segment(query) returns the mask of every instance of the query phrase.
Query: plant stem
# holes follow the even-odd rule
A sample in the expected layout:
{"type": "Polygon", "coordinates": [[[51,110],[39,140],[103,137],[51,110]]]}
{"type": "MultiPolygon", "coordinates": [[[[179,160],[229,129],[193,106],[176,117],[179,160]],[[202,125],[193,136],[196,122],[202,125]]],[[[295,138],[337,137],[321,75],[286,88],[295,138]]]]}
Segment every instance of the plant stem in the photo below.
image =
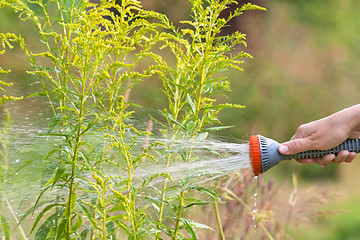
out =
{"type": "MultiPolygon", "coordinates": [[[[254,215],[251,208],[240,198],[234,193],[230,190],[225,188],[223,189],[231,195],[231,196],[242,204],[244,208],[248,210],[251,215],[254,215]]],[[[269,240],[273,240],[274,239],[264,225],[261,221],[257,221],[257,222],[260,226],[267,236],[269,240]]]]}
{"type": "Polygon", "coordinates": [[[216,216],[216,218],[218,226],[221,239],[221,240],[225,240],[225,238],[223,230],[221,221],[217,205],[217,202],[214,202],[214,209],[216,216]]]}
{"type": "Polygon", "coordinates": [[[131,192],[130,191],[130,196],[131,196],[130,200],[131,206],[131,220],[133,232],[133,238],[136,240],[138,239],[138,234],[136,226],[136,214],[135,201],[135,197],[133,193],[131,192]]]}
{"type": "Polygon", "coordinates": [[[177,216],[176,223],[173,236],[172,239],[172,240],[176,240],[177,238],[178,231],[180,226],[180,221],[182,214],[184,202],[184,191],[182,191],[180,195],[180,201],[179,208],[177,216]]]}
{"type": "Polygon", "coordinates": [[[71,165],[71,171],[69,191],[68,207],[67,216],[67,231],[66,240],[70,240],[71,228],[71,220],[73,201],[73,197],[75,189],[75,174],[77,159],[78,153],[81,143],[81,132],[85,107],[85,97],[86,79],[86,74],[83,74],[82,90],[80,98],[80,106],[78,118],[78,123],[76,136],[74,152],[73,153],[71,165]]]}
{"type": "MultiPolygon", "coordinates": [[[[103,206],[103,222],[102,231],[103,231],[102,235],[102,239],[105,240],[106,240],[106,221],[107,215],[106,206],[103,206]]],[[[105,197],[104,192],[106,191],[104,186],[102,190],[101,194],[102,192],[101,198],[102,196],[102,200],[104,203],[105,205],[105,197]]]]}
{"type": "Polygon", "coordinates": [[[3,196],[7,204],[10,211],[11,212],[16,223],[22,238],[22,239],[27,240],[28,240],[24,231],[20,224],[20,223],[16,215],[16,214],[7,198],[5,197],[7,196],[3,196]]]}
{"type": "MultiPolygon", "coordinates": [[[[165,199],[167,183],[167,178],[166,178],[163,185],[162,191],[161,204],[159,214],[159,223],[163,222],[162,221],[162,217],[164,209],[165,203],[165,199]]],[[[170,161],[171,155],[169,154],[168,153],[167,162],[166,168],[168,169],[170,161]]]]}
{"type": "Polygon", "coordinates": [[[297,179],[295,174],[292,175],[293,186],[293,190],[291,194],[290,193],[289,202],[289,206],[290,208],[287,215],[286,221],[286,225],[284,229],[285,234],[288,234],[289,228],[289,227],[291,220],[295,204],[296,204],[297,195],[298,187],[297,189],[298,184],[297,183],[297,179]]]}
{"type": "Polygon", "coordinates": [[[70,179],[69,194],[68,202],[67,207],[67,224],[66,239],[69,240],[70,240],[71,228],[71,224],[72,206],[72,200],[74,192],[74,185],[75,169],[75,165],[76,157],[75,153],[77,153],[77,149],[74,153],[74,156],[72,160],[71,173],[70,179]]]}
{"type": "Polygon", "coordinates": [[[293,206],[290,205],[290,208],[287,215],[286,220],[286,224],[284,229],[285,235],[288,234],[289,230],[289,226],[291,219],[293,210],[293,206]]]}
{"type": "Polygon", "coordinates": [[[75,189],[74,185],[75,183],[75,172],[76,164],[77,160],[78,150],[80,146],[80,139],[82,120],[82,110],[80,110],[79,120],[79,124],[76,138],[76,142],[74,151],[71,164],[71,170],[69,190],[69,195],[67,207],[67,231],[66,240],[70,240],[71,228],[71,220],[73,201],[73,197],[75,189]]]}

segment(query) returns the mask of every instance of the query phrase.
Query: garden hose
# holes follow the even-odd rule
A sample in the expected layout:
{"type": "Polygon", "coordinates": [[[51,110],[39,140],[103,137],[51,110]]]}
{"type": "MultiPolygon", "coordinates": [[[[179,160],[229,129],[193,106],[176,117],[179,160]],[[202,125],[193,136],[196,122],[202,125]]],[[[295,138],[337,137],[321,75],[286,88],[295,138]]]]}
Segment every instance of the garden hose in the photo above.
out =
{"type": "Polygon", "coordinates": [[[340,151],[345,150],[358,153],[360,152],[360,139],[349,139],[345,141],[336,147],[328,150],[311,150],[291,155],[284,155],[278,152],[278,148],[280,144],[276,141],[272,139],[259,135],[254,135],[250,137],[250,157],[253,170],[255,177],[268,170],[279,163],[282,160],[301,159],[318,157],[322,157],[328,154],[333,154],[337,155],[340,151]]]}

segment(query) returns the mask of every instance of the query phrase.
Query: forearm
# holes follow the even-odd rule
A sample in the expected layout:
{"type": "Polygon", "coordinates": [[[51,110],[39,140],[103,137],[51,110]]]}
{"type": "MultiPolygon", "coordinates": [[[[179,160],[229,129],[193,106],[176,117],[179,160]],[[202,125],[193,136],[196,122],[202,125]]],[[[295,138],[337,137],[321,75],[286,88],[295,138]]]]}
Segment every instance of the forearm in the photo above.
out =
{"type": "MultiPolygon", "coordinates": [[[[282,144],[279,148],[280,153],[285,154],[293,154],[308,150],[325,150],[330,149],[338,145],[347,139],[355,139],[360,137],[360,104],[358,104],[335,113],[329,116],[300,126],[290,141],[282,144]]],[[[333,154],[329,154],[321,158],[316,158],[301,160],[298,162],[307,163],[315,162],[320,165],[325,166],[332,162],[335,163],[346,162],[350,163],[355,157],[357,153],[351,153],[347,151],[342,151],[336,156],[333,154]]]]}
{"type": "Polygon", "coordinates": [[[346,134],[348,138],[356,138],[359,136],[360,132],[360,104],[358,104],[345,109],[334,114],[330,116],[329,117],[333,119],[335,126],[339,126],[343,125],[344,128],[346,132],[345,134],[346,134]]]}

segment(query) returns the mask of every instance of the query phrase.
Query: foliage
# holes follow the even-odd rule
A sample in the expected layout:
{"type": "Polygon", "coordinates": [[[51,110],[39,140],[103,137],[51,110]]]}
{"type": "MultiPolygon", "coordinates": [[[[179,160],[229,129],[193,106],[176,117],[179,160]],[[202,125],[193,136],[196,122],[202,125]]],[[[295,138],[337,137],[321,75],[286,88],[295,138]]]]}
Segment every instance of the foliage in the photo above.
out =
{"type": "MultiPolygon", "coordinates": [[[[0,56],[4,54],[7,48],[8,49],[12,49],[13,47],[12,42],[21,39],[21,37],[14,34],[9,33],[5,34],[4,33],[0,33],[0,38],[2,50],[0,52],[0,56]]],[[[18,100],[22,99],[22,97],[18,97],[2,95],[0,98],[0,106],[6,102],[10,100],[18,100]]],[[[8,83],[0,79],[0,91],[5,92],[7,91],[3,88],[5,87],[9,87],[13,85],[13,83],[8,83]]],[[[11,70],[4,70],[0,65],[0,74],[6,74],[11,72],[11,70]]],[[[0,6],[1,8],[1,4],[0,6]]]]}
{"type": "MultiPolygon", "coordinates": [[[[33,22],[41,36],[44,49],[39,52],[32,50],[21,37],[11,34],[2,34],[3,45],[14,41],[23,49],[32,68],[28,73],[39,77],[43,90],[30,96],[43,96],[48,99],[54,115],[49,125],[47,137],[59,138],[59,143],[45,156],[44,163],[56,163],[52,174],[42,189],[34,206],[23,216],[22,221],[31,214],[36,214],[30,234],[36,239],[146,239],[162,239],[167,236],[173,239],[199,239],[195,228],[208,228],[185,217],[185,209],[208,204],[212,204],[217,212],[217,204],[223,201],[213,189],[199,186],[186,177],[170,185],[171,174],[165,170],[174,162],[195,160],[191,147],[179,151],[174,148],[173,140],[184,139],[190,141],[205,140],[209,131],[221,130],[228,127],[219,125],[218,114],[222,109],[243,107],[235,104],[216,104],[216,97],[230,90],[229,82],[223,77],[219,77],[219,72],[232,68],[239,70],[244,58],[251,55],[238,50],[238,45],[245,45],[245,35],[237,32],[229,36],[219,36],[221,29],[232,19],[247,10],[263,9],[248,3],[224,19],[219,17],[220,13],[235,1],[201,0],[190,0],[192,7],[192,20],[182,22],[184,28],[177,29],[164,15],[143,9],[137,0],[102,1],[98,4],[80,0],[16,1],[5,0],[0,3],[0,7],[8,7],[19,13],[20,19],[33,22]],[[168,99],[169,107],[160,111],[165,120],[153,119],[162,126],[163,137],[170,140],[163,143],[153,141],[140,149],[141,142],[149,137],[150,132],[142,131],[131,123],[137,106],[129,101],[128,94],[133,85],[157,76],[163,81],[163,91],[168,99]],[[152,176],[143,178],[137,174],[139,168],[158,164],[163,155],[166,159],[166,167],[152,176]],[[162,51],[168,51],[175,56],[175,64],[163,59],[162,51]],[[152,181],[158,178],[165,179],[161,186],[152,185],[152,181]],[[211,199],[206,201],[196,197],[196,193],[203,193],[211,199]],[[152,214],[151,208],[155,208],[156,214],[152,214]],[[45,195],[52,197],[42,200],[45,195]],[[159,150],[158,145],[166,145],[159,150]]],[[[221,223],[218,217],[219,231],[221,232],[221,223]]]]}
{"type": "MultiPolygon", "coordinates": [[[[5,203],[11,208],[10,204],[7,199],[5,194],[7,178],[9,167],[9,147],[11,139],[10,138],[10,134],[12,126],[12,122],[10,116],[9,110],[5,107],[5,117],[2,123],[0,130],[0,141],[1,145],[0,150],[0,206],[5,205],[5,203]]],[[[19,39],[20,37],[13,34],[6,34],[0,33],[1,45],[2,49],[0,52],[0,56],[4,54],[6,49],[10,49],[14,46],[10,43],[15,39],[19,39]]],[[[4,237],[4,239],[10,239],[11,237],[10,225],[9,225],[7,217],[4,213],[0,213],[0,237],[4,237]]],[[[17,97],[2,95],[0,98],[0,106],[6,102],[10,100],[19,100],[23,97],[17,97]]],[[[0,79],[0,91],[6,92],[6,87],[12,86],[12,83],[8,83],[0,79]]],[[[6,74],[10,72],[10,70],[5,70],[0,67],[0,74],[6,74]]],[[[2,206],[1,209],[5,209],[2,206]]],[[[18,227],[21,229],[21,226],[18,227]]]]}
{"type": "MultiPolygon", "coordinates": [[[[167,75],[161,76],[163,83],[163,90],[168,100],[168,108],[161,111],[167,122],[163,133],[165,138],[176,140],[181,138],[187,139],[191,142],[206,139],[208,131],[219,130],[228,127],[211,127],[215,123],[219,123],[218,116],[219,111],[226,108],[241,108],[244,106],[231,104],[216,104],[215,96],[230,90],[229,82],[224,77],[220,77],[216,74],[231,68],[242,70],[240,66],[244,57],[250,57],[250,55],[241,51],[237,53],[238,45],[245,45],[245,35],[237,32],[229,36],[220,36],[221,29],[233,18],[242,14],[244,10],[263,9],[251,4],[247,4],[238,9],[226,19],[220,18],[219,14],[235,1],[207,1],[208,4],[202,4],[202,1],[192,0],[191,5],[192,20],[180,22],[189,27],[178,30],[171,26],[168,27],[178,36],[172,42],[168,42],[162,47],[168,47],[176,58],[176,65],[167,67],[167,75]]],[[[184,202],[190,189],[194,189],[190,182],[179,185],[179,198],[166,197],[167,182],[165,181],[161,191],[162,199],[158,202],[159,212],[159,222],[163,222],[163,214],[166,203],[171,206],[170,200],[178,202],[178,206],[170,217],[175,223],[174,231],[168,231],[168,235],[175,239],[177,238],[179,227],[184,226],[186,231],[194,237],[186,221],[182,217],[183,207],[192,203],[184,202]]],[[[192,155],[191,146],[185,153],[181,151],[174,154],[173,147],[170,143],[167,150],[167,167],[173,161],[180,159],[184,161],[191,161],[195,159],[192,155]]],[[[214,194],[214,206],[216,210],[217,201],[221,202],[218,196],[214,194]]]]}

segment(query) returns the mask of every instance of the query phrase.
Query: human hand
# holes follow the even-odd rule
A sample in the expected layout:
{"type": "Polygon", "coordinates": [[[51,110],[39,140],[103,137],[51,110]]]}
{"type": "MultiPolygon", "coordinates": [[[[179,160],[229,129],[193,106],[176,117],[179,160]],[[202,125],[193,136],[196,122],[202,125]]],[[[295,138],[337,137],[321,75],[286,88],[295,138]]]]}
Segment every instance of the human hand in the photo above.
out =
{"type": "MultiPolygon", "coordinates": [[[[295,134],[290,141],[284,143],[279,146],[279,152],[283,154],[293,154],[309,150],[328,150],[340,144],[348,138],[355,139],[360,137],[360,105],[356,105],[319,120],[302,125],[298,128],[295,134]]],[[[333,154],[328,154],[321,158],[313,158],[297,160],[298,162],[307,164],[316,163],[322,166],[325,166],[331,163],[339,163],[344,162],[351,163],[356,156],[355,152],[342,151],[336,156],[333,154]]]]}

